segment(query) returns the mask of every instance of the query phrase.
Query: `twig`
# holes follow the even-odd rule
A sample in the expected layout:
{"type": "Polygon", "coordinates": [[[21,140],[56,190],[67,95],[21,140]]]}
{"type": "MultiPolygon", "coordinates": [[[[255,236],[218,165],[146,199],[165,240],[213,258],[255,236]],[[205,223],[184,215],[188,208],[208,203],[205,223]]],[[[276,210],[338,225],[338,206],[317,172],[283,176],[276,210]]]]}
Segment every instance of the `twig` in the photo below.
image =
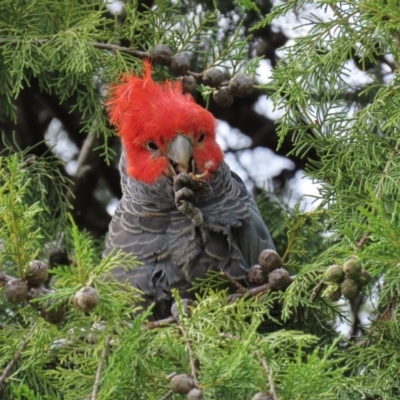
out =
{"type": "Polygon", "coordinates": [[[361,239],[357,242],[356,241],[356,245],[358,248],[362,248],[369,237],[369,233],[364,233],[361,239]]]}
{"type": "Polygon", "coordinates": [[[350,303],[351,311],[354,317],[354,320],[352,324],[352,328],[351,333],[350,340],[356,341],[357,337],[357,331],[363,327],[360,328],[360,324],[361,322],[358,316],[358,311],[364,297],[363,295],[359,295],[356,299],[351,300],[350,303]]]}
{"type": "MultiPolygon", "coordinates": [[[[97,210],[94,203],[96,202],[93,194],[100,177],[99,166],[102,161],[99,153],[94,150],[104,144],[105,139],[103,135],[97,136],[94,132],[90,132],[83,143],[80,150],[77,162],[76,172],[70,186],[66,197],[68,202],[73,207],[72,215],[78,227],[83,228],[90,217],[96,215],[100,217],[101,213],[108,225],[110,219],[109,215],[104,215],[106,212],[101,204],[97,210]]],[[[97,227],[98,219],[96,216],[93,222],[97,227]]]]}
{"type": "Polygon", "coordinates": [[[22,353],[22,352],[26,347],[29,341],[33,335],[38,324],[38,320],[36,320],[25,338],[22,342],[14,356],[12,360],[8,363],[1,376],[0,377],[0,388],[2,387],[10,372],[15,365],[21,357],[22,353]]]}
{"type": "Polygon", "coordinates": [[[170,390],[159,400],[167,400],[175,393],[172,390],[170,390]]]}
{"type": "Polygon", "coordinates": [[[147,58],[151,59],[152,58],[150,54],[142,51],[125,47],[107,43],[93,42],[88,42],[89,45],[91,45],[96,48],[101,49],[108,50],[116,52],[125,52],[135,57],[143,59],[143,58],[147,58]]]}
{"type": "Polygon", "coordinates": [[[326,284],[325,280],[321,280],[314,290],[309,301],[314,302],[317,297],[319,296],[326,284]]]}
{"type": "Polygon", "coordinates": [[[249,291],[244,287],[237,281],[231,276],[228,274],[223,272],[222,275],[225,279],[229,281],[236,289],[238,291],[241,293],[246,293],[249,291]]]}
{"type": "Polygon", "coordinates": [[[88,164],[88,160],[92,154],[94,147],[98,145],[97,141],[99,141],[94,133],[89,133],[84,142],[79,153],[79,155],[77,161],[77,166],[76,175],[78,175],[80,170],[84,165],[88,164]]]}
{"type": "Polygon", "coordinates": [[[255,297],[265,293],[266,292],[272,289],[269,283],[266,283],[266,284],[248,289],[245,293],[234,293],[230,295],[228,295],[228,302],[232,302],[242,297],[247,294],[252,297],[255,297]]]}
{"type": "Polygon", "coordinates": [[[263,355],[261,358],[261,362],[267,376],[270,388],[270,392],[273,399],[274,400],[278,400],[274,384],[272,377],[272,372],[271,372],[266,359],[263,355]]]}
{"type": "MultiPolygon", "coordinates": [[[[83,185],[87,186],[86,179],[88,175],[95,167],[98,162],[99,158],[98,154],[94,153],[94,148],[101,145],[103,139],[97,138],[93,132],[88,135],[84,141],[80,150],[79,155],[77,161],[76,170],[72,186],[68,192],[67,197],[68,201],[71,203],[73,198],[76,198],[77,194],[83,185]]],[[[87,196],[86,194],[85,198],[86,200],[87,196]]]]}
{"type": "Polygon", "coordinates": [[[176,321],[174,317],[170,316],[170,317],[164,319],[153,321],[148,321],[145,326],[144,324],[143,327],[145,329],[154,329],[160,327],[164,325],[168,325],[174,323],[176,323],[176,321]]]}
{"type": "Polygon", "coordinates": [[[107,354],[109,347],[109,339],[110,338],[106,337],[105,344],[101,354],[101,357],[98,366],[96,374],[95,381],[93,389],[91,396],[91,400],[97,400],[98,390],[99,392],[100,387],[100,383],[105,362],[107,354]]]}
{"type": "Polygon", "coordinates": [[[0,287],[1,287],[5,286],[8,281],[15,279],[14,277],[7,275],[2,272],[0,272],[0,287]]]}
{"type": "MultiPolygon", "coordinates": [[[[108,43],[94,42],[87,42],[87,44],[99,49],[112,51],[115,52],[124,52],[138,58],[142,59],[146,59],[153,60],[151,54],[138,50],[108,43]]],[[[38,39],[32,40],[32,44],[33,43],[40,45],[44,45],[50,41],[50,39],[43,39],[38,39]]],[[[201,79],[203,74],[190,71],[188,71],[184,74],[191,75],[197,79],[201,79]]]]}
{"type": "Polygon", "coordinates": [[[196,373],[196,364],[194,355],[189,341],[187,333],[184,328],[180,325],[178,327],[182,334],[184,338],[186,345],[188,353],[190,363],[191,373],[194,383],[195,387],[199,387],[199,386],[196,373]]]}

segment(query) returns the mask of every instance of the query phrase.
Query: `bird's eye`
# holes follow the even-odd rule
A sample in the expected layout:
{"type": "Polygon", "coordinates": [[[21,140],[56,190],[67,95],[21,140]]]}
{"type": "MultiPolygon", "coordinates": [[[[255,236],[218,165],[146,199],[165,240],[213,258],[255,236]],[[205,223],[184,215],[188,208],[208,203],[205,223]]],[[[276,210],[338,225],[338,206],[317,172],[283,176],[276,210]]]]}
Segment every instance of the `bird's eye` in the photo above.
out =
{"type": "Polygon", "coordinates": [[[205,138],[205,134],[203,133],[201,133],[199,137],[198,142],[199,143],[203,142],[203,141],[205,138]]]}
{"type": "Polygon", "coordinates": [[[147,148],[152,151],[157,151],[159,148],[155,142],[151,141],[147,143],[147,148]]]}

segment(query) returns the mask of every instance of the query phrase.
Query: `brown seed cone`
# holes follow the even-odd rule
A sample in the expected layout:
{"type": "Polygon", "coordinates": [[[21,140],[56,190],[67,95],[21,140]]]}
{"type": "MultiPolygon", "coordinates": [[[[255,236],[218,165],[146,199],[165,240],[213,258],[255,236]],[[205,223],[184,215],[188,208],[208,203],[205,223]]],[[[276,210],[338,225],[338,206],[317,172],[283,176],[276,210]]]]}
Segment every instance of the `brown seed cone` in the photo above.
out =
{"type": "Polygon", "coordinates": [[[50,299],[45,301],[42,303],[42,317],[48,322],[52,324],[56,325],[64,321],[66,316],[66,308],[64,303],[56,304],[56,300],[54,299],[50,299]]]}
{"type": "Polygon", "coordinates": [[[8,276],[2,272],[0,272],[0,287],[1,287],[5,286],[8,281],[10,280],[8,276]]]}
{"type": "Polygon", "coordinates": [[[338,301],[341,297],[341,295],[342,295],[340,286],[336,284],[332,284],[334,285],[329,285],[324,294],[325,297],[329,300],[333,302],[334,302],[338,301]]]}
{"type": "Polygon", "coordinates": [[[251,266],[249,270],[248,269],[247,277],[249,282],[256,285],[261,285],[268,282],[268,274],[260,265],[256,264],[256,265],[251,266]]]}
{"type": "Polygon", "coordinates": [[[365,270],[362,270],[360,274],[357,279],[355,279],[360,286],[360,287],[364,287],[368,285],[371,279],[371,275],[365,270]]]}
{"type": "Polygon", "coordinates": [[[254,395],[251,400],[273,400],[272,396],[266,393],[259,392],[254,395]]]}
{"type": "Polygon", "coordinates": [[[326,281],[334,283],[339,283],[343,281],[345,277],[343,270],[343,268],[339,265],[332,265],[327,269],[326,274],[326,281]]]}
{"type": "Polygon", "coordinates": [[[171,61],[171,57],[173,56],[173,52],[169,46],[164,44],[159,44],[154,47],[154,48],[150,50],[150,54],[154,62],[159,64],[162,65],[168,66],[169,65],[171,61]]]}
{"type": "Polygon", "coordinates": [[[194,388],[194,382],[192,378],[186,374],[179,374],[172,377],[171,382],[171,389],[173,393],[184,394],[186,394],[194,388]]]}
{"type": "Polygon", "coordinates": [[[4,297],[8,302],[16,304],[21,303],[27,300],[28,292],[28,286],[25,280],[18,279],[10,279],[5,285],[3,291],[4,297]]]}
{"type": "Polygon", "coordinates": [[[203,83],[209,86],[213,87],[217,87],[223,82],[224,78],[224,72],[218,68],[214,67],[212,68],[211,68],[206,71],[205,72],[202,77],[203,83]]]}
{"type": "Polygon", "coordinates": [[[47,280],[49,276],[48,267],[42,261],[38,260],[34,260],[29,263],[29,266],[26,273],[26,278],[29,286],[33,287],[37,287],[41,285],[47,280]]]}
{"type": "Polygon", "coordinates": [[[90,312],[98,305],[100,301],[100,297],[96,289],[91,287],[87,286],[80,289],[75,295],[73,301],[76,308],[84,312],[90,312]]]}
{"type": "Polygon", "coordinates": [[[360,291],[359,287],[356,281],[350,278],[345,278],[341,285],[341,291],[343,296],[347,299],[351,300],[355,298],[359,295],[360,291]]]}
{"type": "Polygon", "coordinates": [[[194,93],[196,89],[197,83],[196,79],[191,75],[184,75],[182,78],[182,89],[183,93],[194,93]]]}
{"type": "Polygon", "coordinates": [[[241,97],[243,97],[247,96],[252,92],[253,88],[253,79],[246,75],[242,74],[237,74],[230,80],[229,84],[229,88],[234,96],[241,97]]]}
{"type": "Polygon", "coordinates": [[[352,259],[347,260],[343,266],[343,270],[347,278],[357,279],[360,276],[361,272],[361,267],[359,263],[357,261],[355,257],[350,258],[352,259]]]}
{"type": "Polygon", "coordinates": [[[279,255],[276,251],[269,249],[264,249],[260,254],[258,259],[259,263],[264,270],[268,273],[276,269],[284,267],[281,259],[279,255]]]}
{"type": "Polygon", "coordinates": [[[213,98],[214,100],[219,106],[224,107],[229,107],[233,104],[234,98],[228,87],[221,87],[220,89],[213,92],[213,98]]]}
{"type": "Polygon", "coordinates": [[[197,388],[192,388],[187,395],[187,399],[190,400],[202,400],[203,398],[203,392],[202,390],[197,388]]]}
{"type": "Polygon", "coordinates": [[[181,53],[179,53],[171,57],[170,68],[171,72],[178,75],[183,75],[189,70],[190,66],[190,62],[189,58],[185,55],[181,53]]]}
{"type": "Polygon", "coordinates": [[[268,278],[271,288],[277,290],[284,290],[290,285],[292,281],[289,275],[288,271],[283,268],[279,268],[274,270],[270,273],[268,278]]]}

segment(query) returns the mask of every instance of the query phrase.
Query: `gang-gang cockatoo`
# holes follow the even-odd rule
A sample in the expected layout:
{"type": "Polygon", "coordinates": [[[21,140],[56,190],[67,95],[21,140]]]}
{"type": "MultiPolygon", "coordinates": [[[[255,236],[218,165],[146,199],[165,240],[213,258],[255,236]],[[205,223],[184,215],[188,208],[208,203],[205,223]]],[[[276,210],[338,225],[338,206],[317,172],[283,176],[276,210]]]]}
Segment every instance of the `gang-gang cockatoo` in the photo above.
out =
{"type": "Polygon", "coordinates": [[[127,75],[123,83],[112,87],[108,104],[110,118],[122,140],[123,150],[119,166],[123,194],[110,223],[105,255],[115,248],[134,254],[143,265],[127,271],[119,267],[113,272],[120,281],[128,281],[143,292],[146,305],[155,303],[154,314],[157,319],[170,315],[171,289],[176,287],[183,297],[196,278],[204,277],[208,270],[223,271],[236,279],[245,279],[247,271],[251,265],[256,264],[260,252],[266,248],[275,249],[269,232],[260,215],[256,205],[240,178],[223,162],[223,153],[216,141],[216,122],[212,114],[197,104],[189,94],[182,94],[181,83],[168,81],[158,84],[153,81],[150,63],[144,62],[144,76],[127,75]]]}

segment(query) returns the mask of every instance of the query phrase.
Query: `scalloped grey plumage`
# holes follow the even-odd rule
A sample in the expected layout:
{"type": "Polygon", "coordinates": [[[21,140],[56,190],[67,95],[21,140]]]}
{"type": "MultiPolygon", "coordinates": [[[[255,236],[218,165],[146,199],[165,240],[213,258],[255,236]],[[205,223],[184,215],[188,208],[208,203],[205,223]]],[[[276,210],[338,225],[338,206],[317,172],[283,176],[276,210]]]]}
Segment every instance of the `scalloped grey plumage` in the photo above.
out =
{"type": "Polygon", "coordinates": [[[196,278],[203,277],[208,270],[223,271],[237,279],[245,279],[246,273],[250,266],[257,263],[259,253],[266,248],[275,249],[270,234],[261,217],[256,205],[241,179],[224,163],[214,172],[210,181],[212,192],[197,199],[195,205],[202,212],[204,219],[203,228],[207,231],[208,239],[204,244],[200,231],[187,216],[177,209],[174,199],[174,190],[168,178],[163,176],[152,186],[134,179],[126,174],[125,157],[123,153],[120,163],[121,183],[123,195],[116,209],[109,227],[109,233],[104,254],[106,255],[114,248],[121,249],[125,252],[135,254],[144,265],[127,271],[121,268],[116,268],[113,273],[117,279],[123,282],[127,280],[134,286],[145,293],[145,306],[155,302],[154,314],[157,319],[169,315],[171,303],[171,288],[177,288],[183,296],[187,296],[186,292],[196,278]]]}

